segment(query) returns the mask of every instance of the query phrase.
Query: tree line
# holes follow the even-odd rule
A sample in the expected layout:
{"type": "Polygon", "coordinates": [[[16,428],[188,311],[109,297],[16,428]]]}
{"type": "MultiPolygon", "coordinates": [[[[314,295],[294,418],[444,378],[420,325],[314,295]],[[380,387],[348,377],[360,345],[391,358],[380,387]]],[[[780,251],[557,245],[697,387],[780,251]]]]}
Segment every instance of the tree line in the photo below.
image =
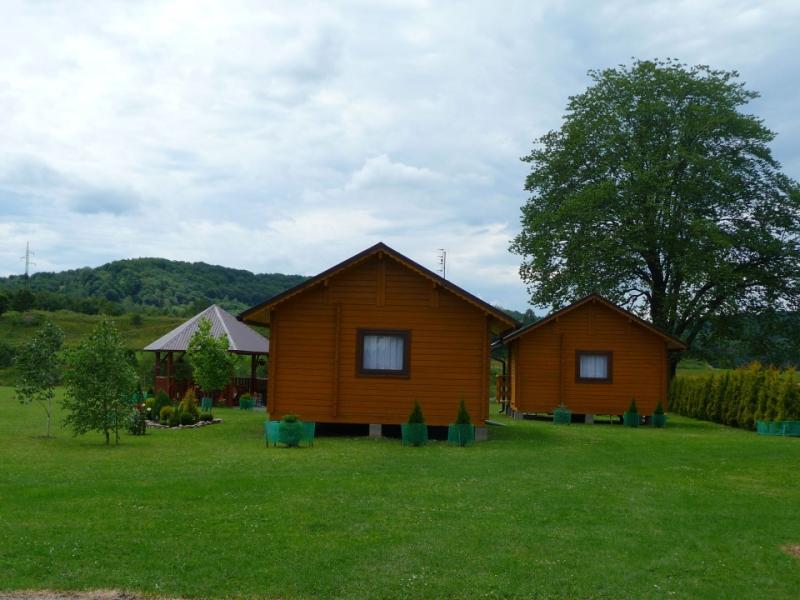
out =
{"type": "Polygon", "coordinates": [[[70,310],[81,313],[118,315],[127,312],[146,312],[177,315],[193,315],[214,302],[235,313],[304,281],[304,276],[275,273],[255,274],[249,271],[201,263],[193,263],[156,258],[142,258],[115,261],[96,268],[84,268],[56,273],[36,273],[30,276],[13,276],[0,279],[0,295],[5,297],[6,310],[70,310]]]}

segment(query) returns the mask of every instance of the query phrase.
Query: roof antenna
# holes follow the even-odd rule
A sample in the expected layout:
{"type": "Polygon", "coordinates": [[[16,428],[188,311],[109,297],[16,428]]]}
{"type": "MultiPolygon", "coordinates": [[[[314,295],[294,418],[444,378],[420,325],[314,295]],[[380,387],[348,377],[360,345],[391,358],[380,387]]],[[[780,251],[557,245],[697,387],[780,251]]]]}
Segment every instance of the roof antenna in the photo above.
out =
{"type": "Polygon", "coordinates": [[[30,266],[36,266],[36,263],[30,260],[31,256],[35,254],[30,250],[29,242],[26,242],[26,248],[25,255],[19,258],[25,261],[25,273],[24,275],[27,280],[28,276],[29,278],[30,266]]]}
{"type": "Polygon", "coordinates": [[[443,279],[446,279],[446,258],[447,254],[446,249],[440,248],[438,249],[439,257],[438,262],[439,266],[437,271],[441,273],[443,279]]]}

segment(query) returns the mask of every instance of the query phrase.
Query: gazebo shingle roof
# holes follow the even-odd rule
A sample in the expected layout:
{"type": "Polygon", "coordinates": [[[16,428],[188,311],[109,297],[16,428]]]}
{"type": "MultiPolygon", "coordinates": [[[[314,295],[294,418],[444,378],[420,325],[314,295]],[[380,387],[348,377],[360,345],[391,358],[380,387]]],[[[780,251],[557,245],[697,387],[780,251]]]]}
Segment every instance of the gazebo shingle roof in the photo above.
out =
{"type": "Polygon", "coordinates": [[[211,323],[212,327],[211,332],[216,338],[226,334],[229,341],[229,352],[241,354],[269,354],[269,341],[220,307],[214,304],[144,348],[145,351],[186,351],[190,340],[199,327],[200,320],[206,317],[211,323]]]}

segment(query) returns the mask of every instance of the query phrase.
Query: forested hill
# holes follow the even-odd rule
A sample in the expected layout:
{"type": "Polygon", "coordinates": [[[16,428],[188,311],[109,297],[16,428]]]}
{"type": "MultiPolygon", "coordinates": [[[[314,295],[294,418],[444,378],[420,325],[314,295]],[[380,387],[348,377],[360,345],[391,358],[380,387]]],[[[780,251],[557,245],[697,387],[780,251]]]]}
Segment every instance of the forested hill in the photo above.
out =
{"type": "Polygon", "coordinates": [[[203,309],[211,303],[217,303],[234,312],[258,303],[303,281],[305,276],[274,273],[255,274],[249,271],[207,264],[201,262],[193,263],[156,258],[139,258],[115,261],[96,268],[84,268],[54,273],[36,273],[29,277],[15,276],[0,279],[0,293],[9,297],[13,309],[37,308],[47,310],[69,309],[87,313],[102,312],[133,312],[144,309],[152,312],[182,314],[203,309]],[[30,295],[19,292],[26,289],[30,291],[30,295]]]}

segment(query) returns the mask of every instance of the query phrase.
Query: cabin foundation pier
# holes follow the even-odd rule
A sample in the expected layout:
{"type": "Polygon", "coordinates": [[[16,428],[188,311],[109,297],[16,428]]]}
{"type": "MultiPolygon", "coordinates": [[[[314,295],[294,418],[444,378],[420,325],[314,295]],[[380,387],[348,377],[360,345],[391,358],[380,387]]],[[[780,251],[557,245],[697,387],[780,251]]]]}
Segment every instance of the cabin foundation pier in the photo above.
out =
{"type": "Polygon", "coordinates": [[[488,441],[488,427],[475,427],[475,441],[488,441]]]}
{"type": "Polygon", "coordinates": [[[369,424],[369,438],[378,438],[382,437],[382,424],[369,424]]]}
{"type": "Polygon", "coordinates": [[[584,422],[587,424],[593,424],[594,422],[594,414],[588,413],[584,415],[584,422]]]}

